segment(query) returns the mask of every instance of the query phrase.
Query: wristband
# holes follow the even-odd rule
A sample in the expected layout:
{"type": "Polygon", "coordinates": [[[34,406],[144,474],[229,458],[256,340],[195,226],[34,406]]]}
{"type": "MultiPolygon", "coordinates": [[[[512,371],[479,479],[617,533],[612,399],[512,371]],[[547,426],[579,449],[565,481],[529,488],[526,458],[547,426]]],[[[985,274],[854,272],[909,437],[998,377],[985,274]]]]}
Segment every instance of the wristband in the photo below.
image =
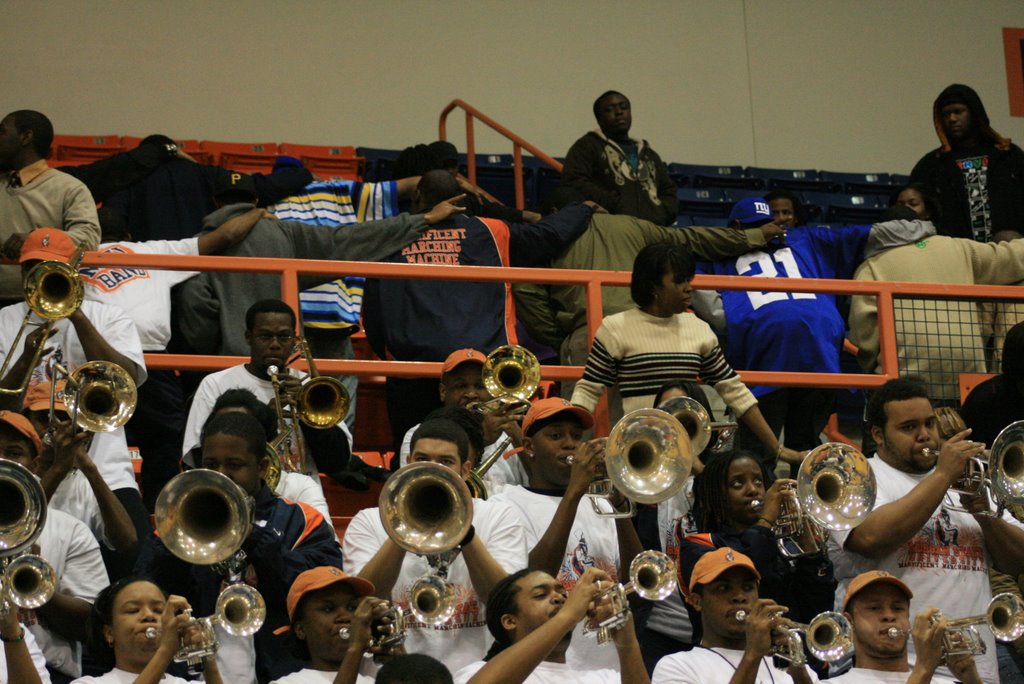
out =
{"type": "Polygon", "coordinates": [[[17,643],[23,641],[25,637],[25,630],[22,626],[19,636],[13,638],[9,638],[0,634],[0,641],[7,643],[17,643]]]}
{"type": "Polygon", "coordinates": [[[471,543],[475,536],[475,528],[472,524],[469,529],[459,545],[460,547],[464,547],[470,543],[471,543]]]}

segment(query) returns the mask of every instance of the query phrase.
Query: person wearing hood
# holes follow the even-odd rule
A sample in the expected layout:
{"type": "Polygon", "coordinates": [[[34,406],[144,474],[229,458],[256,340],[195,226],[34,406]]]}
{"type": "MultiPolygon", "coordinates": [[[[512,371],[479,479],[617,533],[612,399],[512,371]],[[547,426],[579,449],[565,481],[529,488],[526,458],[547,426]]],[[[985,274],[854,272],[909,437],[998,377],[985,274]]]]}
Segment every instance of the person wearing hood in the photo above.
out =
{"type": "Polygon", "coordinates": [[[934,124],[941,146],[927,154],[913,167],[911,180],[922,184],[937,197],[941,211],[934,219],[939,234],[988,242],[1000,231],[1015,231],[1018,238],[1024,227],[1024,151],[994,130],[979,95],[967,85],[953,84],[941,91],[933,106],[934,124]]]}
{"type": "Polygon", "coordinates": [[[600,129],[589,132],[575,142],[568,152],[562,174],[562,185],[572,187],[583,193],[585,199],[596,202],[613,214],[631,215],[664,226],[675,224],[678,210],[677,187],[668,174],[667,167],[646,140],[631,138],[629,132],[631,125],[631,107],[629,99],[617,91],[606,91],[594,102],[593,111],[600,129]]]}
{"type": "MultiPolygon", "coordinates": [[[[984,373],[986,367],[979,307],[972,301],[896,298],[894,302],[899,369],[902,376],[920,378],[926,385],[933,400],[952,406],[959,400],[959,373],[984,373]]],[[[921,282],[966,285],[1008,285],[1024,280],[1024,239],[984,244],[971,239],[934,235],[926,238],[909,238],[900,247],[869,239],[865,251],[865,259],[853,276],[858,280],[921,282]]],[[[849,340],[859,348],[858,361],[866,373],[878,372],[880,361],[877,300],[873,295],[853,297],[849,319],[849,340]]],[[[931,228],[931,222],[922,220],[911,208],[896,205],[887,210],[879,225],[921,224],[931,228]]]]}

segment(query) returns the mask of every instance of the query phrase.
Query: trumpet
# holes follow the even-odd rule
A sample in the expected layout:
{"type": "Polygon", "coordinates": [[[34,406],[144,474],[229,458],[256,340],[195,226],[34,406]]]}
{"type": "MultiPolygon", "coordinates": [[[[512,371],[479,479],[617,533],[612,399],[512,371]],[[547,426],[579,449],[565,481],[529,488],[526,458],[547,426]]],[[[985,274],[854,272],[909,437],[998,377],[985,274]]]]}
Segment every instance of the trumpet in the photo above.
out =
{"type": "MultiPolygon", "coordinates": [[[[795,666],[806,665],[806,655],[804,651],[804,641],[806,637],[807,650],[817,659],[827,663],[837,662],[853,650],[852,627],[846,618],[839,612],[828,611],[815,616],[808,624],[789,622],[788,626],[774,626],[773,632],[783,637],[783,644],[773,644],[771,654],[795,666]]],[[[735,613],[735,619],[741,623],[746,621],[748,613],[742,609],[735,613]]]]}
{"type": "Polygon", "coordinates": [[[431,571],[417,580],[409,590],[410,611],[415,618],[427,625],[437,625],[448,621],[455,611],[455,589],[447,580],[447,569],[459,554],[458,545],[468,532],[473,520],[472,496],[466,483],[451,469],[432,463],[412,463],[401,468],[386,481],[379,498],[379,515],[386,533],[395,543],[408,552],[426,556],[431,571]]]}
{"type": "Polygon", "coordinates": [[[492,398],[486,401],[471,403],[468,408],[479,413],[486,413],[500,409],[524,412],[530,407],[530,399],[537,390],[540,380],[540,363],[534,354],[524,347],[517,345],[504,345],[493,350],[486,358],[481,371],[483,384],[492,398]]]}
{"type": "Polygon", "coordinates": [[[631,517],[636,510],[633,502],[656,503],[668,499],[680,490],[689,476],[693,463],[694,453],[685,429],[675,417],[660,409],[638,409],[624,416],[614,427],[609,435],[604,458],[605,477],[593,482],[587,495],[597,515],[603,517],[631,517]],[[627,512],[607,511],[597,502],[601,499],[609,499],[616,489],[631,502],[627,512]]]}
{"type": "MultiPolygon", "coordinates": [[[[780,515],[772,526],[780,551],[785,558],[796,558],[818,554],[825,549],[826,530],[848,530],[860,524],[872,510],[876,495],[875,479],[868,460],[859,451],[848,445],[840,443],[825,443],[810,451],[800,466],[795,490],[787,489],[783,496],[780,515]]],[[[755,502],[755,507],[763,506],[763,502],[755,502]]]]}
{"type": "Polygon", "coordinates": [[[40,535],[45,524],[47,509],[47,501],[40,481],[27,469],[15,462],[3,460],[0,464],[0,499],[5,505],[0,510],[0,553],[3,573],[0,582],[0,591],[3,601],[3,610],[7,610],[8,602],[22,609],[38,608],[49,601],[57,587],[57,578],[52,566],[39,556],[28,552],[40,535]]]}
{"type": "Polygon", "coordinates": [[[0,379],[4,378],[10,370],[15,353],[30,323],[33,314],[45,320],[45,329],[47,333],[37,347],[25,375],[16,388],[0,388],[0,394],[21,395],[29,385],[33,373],[42,359],[46,337],[56,321],[69,317],[80,308],[84,298],[84,288],[78,270],[84,251],[80,245],[69,262],[53,261],[41,261],[28,272],[23,283],[24,295],[28,310],[0,368],[0,379]]]}
{"type": "Polygon", "coordinates": [[[646,600],[657,601],[664,600],[677,589],[676,564],[665,554],[659,551],[647,550],[637,555],[630,564],[630,581],[625,585],[617,583],[595,596],[593,602],[594,606],[608,601],[614,611],[612,615],[598,623],[594,624],[588,621],[584,626],[583,634],[590,636],[597,635],[597,643],[602,644],[612,639],[612,633],[627,622],[629,615],[628,594],[635,593],[646,600]]]}
{"type": "MultiPolygon", "coordinates": [[[[1006,643],[1014,641],[1024,635],[1024,602],[1014,594],[1006,592],[996,595],[990,601],[984,615],[974,616],[951,620],[946,623],[943,639],[944,653],[947,657],[966,654],[979,655],[986,653],[986,646],[975,626],[983,624],[987,625],[997,641],[1006,643]]],[[[941,620],[941,614],[935,614],[933,621],[941,620]]]]}
{"type": "MultiPolygon", "coordinates": [[[[990,517],[1000,517],[1007,506],[1024,504],[1024,421],[1017,421],[1005,427],[993,441],[991,450],[986,454],[969,458],[966,463],[963,474],[950,488],[952,492],[978,497],[989,491],[997,506],[996,512],[984,511],[977,514],[990,517]]],[[[971,512],[961,506],[945,505],[946,510],[971,512]]],[[[924,453],[937,458],[939,450],[925,449],[924,453]]]]}
{"type": "MultiPolygon", "coordinates": [[[[369,648],[378,650],[385,653],[392,652],[406,640],[406,629],[405,624],[406,612],[388,601],[382,602],[386,609],[382,614],[374,618],[371,623],[371,636],[369,648]]],[[[341,627],[338,632],[341,639],[347,641],[351,635],[350,627],[341,627]]]]}
{"type": "Polygon", "coordinates": [[[669,413],[679,421],[688,434],[694,454],[699,455],[710,445],[711,453],[719,453],[727,448],[738,428],[738,424],[734,422],[712,422],[709,414],[703,405],[691,397],[684,396],[670,399],[660,404],[657,409],[669,413]]]}
{"type": "Polygon", "coordinates": [[[52,430],[56,423],[55,408],[59,397],[66,407],[73,423],[87,432],[112,432],[125,425],[133,415],[138,402],[137,385],[127,370],[112,362],[104,361],[93,361],[80,365],[70,372],[60,364],[54,364],[53,376],[51,384],[49,412],[49,428],[43,440],[49,444],[52,440],[52,430]],[[58,376],[64,376],[66,380],[63,392],[58,392],[58,376]]]}

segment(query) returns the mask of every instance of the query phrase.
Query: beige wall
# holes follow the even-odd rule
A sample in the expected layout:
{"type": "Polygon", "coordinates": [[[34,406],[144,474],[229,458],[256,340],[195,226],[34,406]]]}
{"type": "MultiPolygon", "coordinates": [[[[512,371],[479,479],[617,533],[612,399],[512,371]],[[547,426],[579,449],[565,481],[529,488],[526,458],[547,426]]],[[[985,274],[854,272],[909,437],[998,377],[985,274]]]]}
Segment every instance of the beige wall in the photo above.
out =
{"type": "MultiPolygon", "coordinates": [[[[438,112],[451,98],[462,97],[555,156],[563,154],[575,138],[592,126],[591,100],[607,87],[625,91],[634,104],[634,132],[650,140],[668,161],[907,172],[919,156],[936,145],[929,110],[936,93],[951,81],[971,84],[981,93],[997,130],[1018,140],[1024,137],[1024,120],[1009,118],[1000,28],[1024,25],[1024,4],[1018,0],[904,0],[703,0],[565,1],[449,0],[250,1],[142,0],[131,2],[53,0],[45,3],[9,0],[0,34],[5,63],[0,82],[9,109],[35,108],[50,114],[59,132],[143,134],[159,131],[183,138],[347,144],[395,148],[435,138],[438,112]]],[[[479,134],[481,150],[509,151],[496,137],[479,134]]],[[[458,117],[451,136],[461,148],[464,141],[458,117]]]]}

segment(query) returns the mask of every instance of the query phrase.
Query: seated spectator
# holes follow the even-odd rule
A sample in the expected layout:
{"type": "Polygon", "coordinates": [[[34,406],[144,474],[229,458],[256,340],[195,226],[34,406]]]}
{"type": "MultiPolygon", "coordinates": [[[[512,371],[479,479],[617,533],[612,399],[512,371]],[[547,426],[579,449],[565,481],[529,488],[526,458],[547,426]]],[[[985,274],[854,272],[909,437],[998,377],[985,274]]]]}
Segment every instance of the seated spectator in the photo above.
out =
{"type": "MultiPolygon", "coordinates": [[[[535,401],[523,419],[524,463],[530,478],[527,486],[508,486],[490,500],[513,505],[525,529],[530,567],[554,576],[567,589],[572,589],[588,567],[598,568],[614,581],[628,576],[629,563],[642,549],[631,519],[600,517],[585,496],[603,458],[605,438],[583,442],[581,435],[595,424],[590,413],[558,397],[535,401]]],[[[570,669],[578,670],[619,669],[615,650],[604,648],[582,634],[582,626],[578,626],[566,655],[570,669]]],[[[627,503],[620,493],[609,504],[619,510],[627,503]]]]}
{"type": "MultiPolygon", "coordinates": [[[[109,582],[98,543],[84,523],[59,510],[50,509],[45,512],[45,522],[37,541],[39,555],[53,567],[57,581],[56,589],[48,602],[22,616],[42,652],[54,681],[67,682],[82,674],[82,659],[81,642],[88,636],[85,627],[92,603],[109,582]]],[[[0,458],[16,463],[33,472],[42,444],[30,422],[23,415],[0,410],[0,458]]]]}
{"type": "MultiPolygon", "coordinates": [[[[400,361],[443,361],[454,349],[469,348],[487,353],[499,346],[516,342],[514,304],[508,287],[500,282],[430,281],[391,278],[367,281],[364,316],[368,342],[381,359],[389,355],[400,361]]],[[[436,264],[458,264],[482,266],[543,266],[585,231],[594,208],[575,203],[535,224],[513,224],[456,214],[429,231],[407,247],[384,260],[393,263],[436,264]]],[[[436,385],[430,381],[412,381],[389,378],[386,385],[389,417],[395,444],[400,444],[405,432],[436,405],[436,385]]],[[[436,170],[425,174],[418,185],[415,210],[419,211],[458,191],[457,181],[447,172],[436,170]]]]}
{"type": "MultiPolygon", "coordinates": [[[[452,352],[444,362],[439,388],[439,394],[443,406],[448,408],[457,407],[466,408],[475,403],[486,401],[492,398],[483,383],[480,372],[487,358],[480,352],[469,348],[452,352]]],[[[506,451],[520,447],[522,443],[522,432],[515,415],[506,410],[499,409],[487,412],[480,417],[485,448],[475,455],[472,461],[476,465],[491,455],[495,449],[504,444],[506,451]]],[[[483,477],[485,483],[496,490],[507,484],[524,484],[528,479],[517,454],[506,458],[500,457],[483,477]]],[[[415,425],[407,431],[400,449],[400,466],[408,462],[412,435],[419,426],[415,425]]]]}
{"type": "Polygon", "coordinates": [[[372,622],[380,617],[385,602],[374,597],[374,585],[360,577],[348,576],[336,567],[324,566],[306,570],[297,577],[288,592],[287,602],[294,656],[310,666],[276,680],[273,684],[371,684],[374,680],[371,654],[372,622]]]}
{"type": "Polygon", "coordinates": [[[612,583],[607,574],[595,568],[588,568],[569,592],[550,574],[528,568],[508,576],[497,585],[488,602],[488,627],[495,641],[484,661],[473,663],[455,673],[455,681],[461,684],[542,684],[550,682],[589,684],[649,684],[631,618],[621,627],[612,632],[612,645],[603,646],[616,652],[620,668],[612,669],[577,671],[566,664],[566,654],[576,625],[586,622],[596,623],[610,616],[607,611],[595,606],[593,600],[612,583]]]}
{"type": "Polygon", "coordinates": [[[786,609],[769,598],[760,598],[759,588],[760,576],[753,562],[742,553],[725,547],[704,555],[693,569],[688,586],[689,600],[700,614],[704,629],[699,648],[667,656],[658,663],[652,678],[653,684],[702,684],[706,682],[752,683],[770,681],[780,684],[789,683],[808,684],[818,680],[807,666],[787,666],[784,671],[775,670],[770,659],[772,646],[779,637],[777,629],[791,626],[793,622],[779,615],[786,609]],[[745,620],[739,621],[737,614],[745,611],[745,620]]]}
{"type": "Polygon", "coordinates": [[[807,224],[805,219],[800,201],[794,193],[784,189],[776,189],[765,194],[764,201],[768,203],[772,218],[772,224],[788,229],[807,224]]]}
{"type": "MultiPolygon", "coordinates": [[[[16,387],[29,375],[28,391],[37,383],[54,379],[54,365],[59,363],[70,372],[89,361],[106,361],[121,366],[140,387],[147,377],[141,342],[134,324],[117,306],[87,300],[69,317],[52,322],[50,337],[44,339],[46,323],[34,312],[29,318],[29,327],[18,343],[18,347],[13,346],[17,333],[29,310],[27,303],[23,301],[0,309],[0,357],[10,357],[14,362],[0,384],[9,388],[16,387]],[[44,347],[41,358],[35,369],[30,366],[40,345],[44,347]]],[[[124,429],[119,427],[115,431],[95,433],[88,452],[103,479],[121,502],[131,518],[138,538],[145,536],[150,530],[148,516],[140,494],[128,452],[124,429]]],[[[33,230],[24,243],[20,257],[22,271],[25,276],[42,260],[69,262],[77,247],[67,233],[51,228],[33,230]]],[[[23,396],[0,394],[0,407],[19,412],[23,406],[23,396]]],[[[129,568],[134,561],[134,554],[128,554],[120,564],[129,568]]],[[[122,574],[127,569],[120,566],[116,574],[122,574]]]]}
{"type": "MultiPolygon", "coordinates": [[[[9,114],[0,121],[0,247],[0,255],[10,264],[16,263],[28,234],[37,229],[47,227],[66,232],[73,246],[81,246],[87,250],[95,248],[99,241],[100,229],[94,200],[85,186],[81,182],[50,168],[47,163],[54,134],[52,124],[44,114],[29,110],[19,110],[9,114]]],[[[0,265],[0,303],[7,304],[20,300],[22,295],[22,276],[16,265],[0,265]]]]}
{"type": "Polygon", "coordinates": [[[888,206],[904,206],[913,210],[920,220],[935,222],[940,215],[940,210],[937,200],[922,183],[910,183],[894,190],[890,195],[888,206]]]}
{"type": "Polygon", "coordinates": [[[394,657],[384,664],[378,673],[375,681],[379,684],[452,684],[452,675],[446,666],[437,659],[421,654],[408,654],[394,657]]]}
{"type": "MultiPolygon", "coordinates": [[[[218,627],[218,663],[226,679],[232,682],[264,681],[278,677],[301,668],[301,663],[288,656],[284,638],[275,635],[275,630],[288,624],[286,601],[287,591],[302,570],[323,565],[341,565],[342,558],[333,530],[318,512],[308,505],[289,502],[274,495],[262,480],[267,466],[265,433],[257,419],[244,413],[234,412],[216,416],[203,427],[201,466],[227,476],[254,500],[252,530],[241,546],[250,566],[240,574],[245,578],[255,574],[255,587],[266,601],[266,618],[262,627],[253,637],[231,637],[218,627]]],[[[136,566],[138,574],[188,599],[198,617],[212,614],[222,586],[222,577],[213,566],[192,564],[173,556],[154,531],[145,541],[136,566]]]]}
{"type": "MultiPolygon", "coordinates": [[[[693,514],[698,532],[677,540],[680,587],[686,592],[697,565],[704,556],[717,549],[730,548],[742,553],[754,564],[760,579],[759,595],[788,607],[785,615],[795,621],[805,623],[821,613],[832,609],[836,584],[832,565],[822,547],[819,553],[790,560],[781,554],[773,528],[782,512],[784,490],[795,486],[795,480],[775,479],[762,462],[748,452],[737,451],[711,457],[704,471],[695,479],[693,514]],[[763,505],[760,509],[754,507],[755,500],[763,505]]],[[[806,538],[800,538],[801,548],[809,548],[806,538]]],[[[694,623],[695,638],[700,632],[700,623],[694,623]]],[[[691,611],[691,620],[697,616],[691,611]]]]}
{"type": "MultiPolygon", "coordinates": [[[[404,647],[411,653],[427,654],[442,660],[452,669],[460,668],[481,658],[488,648],[488,640],[483,605],[496,583],[507,574],[525,566],[527,552],[522,525],[512,508],[495,500],[473,499],[473,523],[460,547],[461,551],[448,567],[446,580],[454,585],[457,604],[452,619],[441,625],[426,625],[410,616],[406,622],[408,634],[404,647]]],[[[405,609],[410,605],[409,589],[417,579],[432,571],[427,557],[409,553],[390,538],[384,528],[378,508],[368,508],[357,512],[346,530],[343,541],[345,572],[371,581],[375,588],[375,595],[405,609]]],[[[413,436],[410,463],[428,462],[443,465],[465,478],[472,469],[472,462],[468,460],[468,440],[462,429],[448,420],[424,422],[413,436]]]]}
{"type": "MultiPolygon", "coordinates": [[[[179,454],[177,450],[184,429],[185,417],[184,397],[177,371],[172,370],[155,370],[148,373],[147,382],[139,388],[138,401],[131,419],[125,427],[127,442],[139,448],[142,458],[142,489],[147,508],[152,512],[157,494],[166,482],[178,472],[179,454]]],[[[86,299],[119,306],[135,323],[145,353],[164,353],[171,336],[171,288],[197,274],[189,271],[154,270],[132,267],[86,267],[81,270],[86,299]]],[[[172,241],[162,240],[133,242],[124,221],[103,221],[100,253],[122,254],[203,255],[216,253],[244,239],[253,225],[236,217],[213,231],[195,237],[172,241]]]]}
{"type": "MultiPolygon", "coordinates": [[[[856,663],[853,669],[828,680],[845,684],[874,684],[888,682],[932,682],[935,671],[944,659],[943,636],[947,626],[947,618],[938,616],[938,610],[933,608],[919,611],[911,631],[910,604],[913,594],[903,582],[883,571],[868,571],[857,576],[851,582],[842,603],[843,616],[850,622],[856,663]],[[916,659],[911,669],[907,651],[908,636],[913,636],[916,659]],[[895,637],[889,634],[891,628],[899,631],[895,637]]],[[[967,684],[981,684],[971,655],[948,656],[950,667],[958,681],[967,684]]]]}
{"type": "Polygon", "coordinates": [[[51,427],[55,428],[51,445],[44,442],[34,468],[40,479],[50,507],[63,512],[84,523],[104,548],[135,558],[138,542],[137,532],[125,507],[109,487],[89,453],[90,444],[96,433],[81,432],[72,424],[62,397],[65,381],[58,381],[53,410],[56,424],[51,426],[49,417],[51,382],[40,382],[27,393],[24,413],[42,440],[51,427]]]}
{"type": "MultiPolygon", "coordinates": [[[[73,684],[122,684],[126,682],[152,682],[162,684],[187,684],[187,680],[166,673],[189,627],[192,606],[182,596],[168,595],[156,584],[136,577],[125,577],[102,591],[93,607],[88,623],[90,635],[90,652],[107,667],[114,668],[102,676],[86,676],[75,680],[73,684]],[[157,638],[149,638],[146,632],[151,629],[157,630],[157,638]]],[[[216,656],[212,654],[202,658],[203,680],[207,684],[221,684],[225,681],[220,674],[216,656]]]]}
{"type": "Polygon", "coordinates": [[[675,223],[678,211],[677,187],[668,174],[665,164],[646,140],[631,138],[629,134],[632,122],[630,101],[618,91],[606,91],[594,101],[593,110],[599,129],[588,133],[574,143],[567,154],[560,183],[580,191],[586,199],[592,200],[612,213],[630,215],[663,226],[669,226],[675,223]]]}
{"type": "MultiPolygon", "coordinates": [[[[246,312],[244,334],[249,350],[250,362],[205,376],[197,389],[188,416],[182,448],[183,457],[187,465],[194,466],[195,462],[190,462],[192,450],[198,445],[202,427],[207,420],[218,397],[228,390],[238,388],[247,389],[271,406],[275,406],[274,389],[267,370],[271,365],[278,368],[282,405],[294,405],[301,383],[307,376],[303,371],[285,369],[295,344],[296,317],[290,306],[277,299],[268,299],[255,302],[246,312]]],[[[282,469],[304,473],[315,478],[320,471],[330,474],[339,473],[347,468],[351,454],[352,439],[343,418],[333,427],[322,429],[311,428],[293,417],[291,437],[281,444],[282,469]]]]}
{"type": "Polygon", "coordinates": [[[618,386],[625,412],[650,406],[658,386],[670,379],[696,379],[699,374],[704,383],[713,385],[741,422],[746,425],[762,443],[766,452],[789,462],[798,463],[801,459],[800,454],[783,446],[763,417],[754,396],[727,362],[710,327],[687,310],[690,304],[691,281],[695,271],[695,263],[691,255],[679,246],[661,243],[643,247],[634,262],[630,293],[637,307],[605,318],[594,340],[583,376],[573,392],[572,403],[592,411],[606,387],[618,386]]]}

